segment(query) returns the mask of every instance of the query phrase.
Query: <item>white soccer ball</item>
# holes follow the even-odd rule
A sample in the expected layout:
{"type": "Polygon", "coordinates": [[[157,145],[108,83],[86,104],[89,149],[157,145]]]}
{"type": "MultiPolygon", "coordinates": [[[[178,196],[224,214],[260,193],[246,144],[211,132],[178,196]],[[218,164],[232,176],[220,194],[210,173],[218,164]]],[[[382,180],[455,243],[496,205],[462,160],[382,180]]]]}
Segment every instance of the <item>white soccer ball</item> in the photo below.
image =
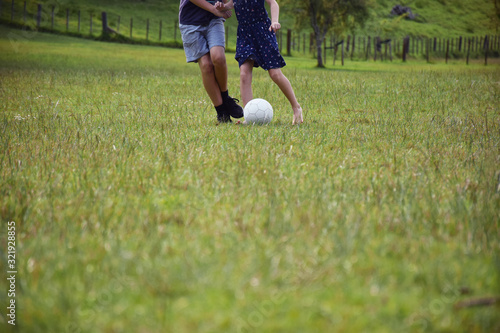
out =
{"type": "Polygon", "coordinates": [[[270,123],[273,117],[273,109],[270,103],[265,100],[260,98],[257,98],[250,101],[245,105],[244,110],[244,115],[245,121],[249,124],[266,124],[270,123]]]}

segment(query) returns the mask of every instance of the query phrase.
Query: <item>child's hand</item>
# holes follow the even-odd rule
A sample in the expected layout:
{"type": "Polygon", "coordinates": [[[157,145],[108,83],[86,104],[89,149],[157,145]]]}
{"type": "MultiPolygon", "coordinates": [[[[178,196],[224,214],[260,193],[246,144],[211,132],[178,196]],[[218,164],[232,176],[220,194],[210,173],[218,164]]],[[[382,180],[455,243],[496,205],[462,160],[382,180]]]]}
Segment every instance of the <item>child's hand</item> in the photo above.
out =
{"type": "Polygon", "coordinates": [[[221,17],[227,19],[231,17],[232,16],[232,12],[229,7],[228,9],[226,6],[223,2],[218,1],[218,2],[215,3],[214,7],[216,10],[214,14],[219,17],[221,17]]]}
{"type": "Polygon", "coordinates": [[[225,11],[225,4],[222,2],[219,1],[214,4],[216,5],[214,5],[217,10],[221,11],[225,11]]]}
{"type": "Polygon", "coordinates": [[[281,27],[280,23],[276,22],[273,22],[269,28],[269,31],[272,31],[276,33],[276,31],[278,31],[281,27]]]}

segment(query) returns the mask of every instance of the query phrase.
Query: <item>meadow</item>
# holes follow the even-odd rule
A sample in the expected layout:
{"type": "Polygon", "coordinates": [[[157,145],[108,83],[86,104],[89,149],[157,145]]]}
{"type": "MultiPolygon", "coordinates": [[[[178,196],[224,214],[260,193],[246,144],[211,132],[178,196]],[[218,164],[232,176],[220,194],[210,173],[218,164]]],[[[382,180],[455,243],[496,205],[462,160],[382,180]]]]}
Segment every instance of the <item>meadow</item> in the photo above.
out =
{"type": "MultiPolygon", "coordinates": [[[[447,64],[347,62],[345,66],[317,69],[313,58],[287,57],[285,70],[304,109],[304,124],[293,127],[290,105],[262,69],[254,72],[254,95],[272,102],[275,117],[268,126],[217,125],[213,108],[203,89],[197,65],[186,64],[183,50],[105,43],[33,32],[26,38],[8,39],[21,32],[0,27],[0,215],[2,220],[0,290],[2,332],[491,332],[500,330],[498,305],[459,308],[459,304],[476,298],[500,296],[500,159],[499,64],[484,66],[481,61],[465,66],[462,61],[447,64]],[[16,328],[7,323],[7,224],[10,220],[16,224],[16,328]]],[[[239,98],[238,68],[232,52],[227,54],[230,94],[239,98]]]]}

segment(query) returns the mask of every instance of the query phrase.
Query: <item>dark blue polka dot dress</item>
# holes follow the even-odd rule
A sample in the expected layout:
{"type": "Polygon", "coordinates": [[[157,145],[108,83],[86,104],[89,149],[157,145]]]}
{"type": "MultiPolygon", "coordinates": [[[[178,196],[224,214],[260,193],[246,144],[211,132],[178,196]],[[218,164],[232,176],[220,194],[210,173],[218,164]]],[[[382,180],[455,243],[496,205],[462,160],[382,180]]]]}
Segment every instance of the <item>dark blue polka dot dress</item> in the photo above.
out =
{"type": "Polygon", "coordinates": [[[261,67],[265,70],[284,67],[286,64],[279,51],[276,35],[273,31],[268,31],[271,25],[271,21],[265,8],[265,0],[233,0],[234,4],[234,8],[238,21],[237,42],[235,59],[237,60],[240,66],[247,60],[254,60],[254,67],[261,67]]]}

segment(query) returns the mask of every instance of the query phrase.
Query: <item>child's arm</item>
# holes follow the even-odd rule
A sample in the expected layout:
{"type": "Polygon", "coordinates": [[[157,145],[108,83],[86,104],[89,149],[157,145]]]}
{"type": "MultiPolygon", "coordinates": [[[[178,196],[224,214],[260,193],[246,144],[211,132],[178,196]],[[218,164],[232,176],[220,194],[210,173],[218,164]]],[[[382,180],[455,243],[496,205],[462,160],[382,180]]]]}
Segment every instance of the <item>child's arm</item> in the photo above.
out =
{"type": "Polygon", "coordinates": [[[223,12],[216,9],[216,7],[205,0],[190,0],[192,3],[201,8],[219,17],[228,18],[231,16],[231,12],[223,12]]]}
{"type": "Polygon", "coordinates": [[[280,23],[278,22],[279,20],[279,6],[276,0],[266,0],[270,7],[271,17],[271,26],[269,27],[269,31],[274,31],[274,32],[278,31],[281,27],[280,23]]]}

